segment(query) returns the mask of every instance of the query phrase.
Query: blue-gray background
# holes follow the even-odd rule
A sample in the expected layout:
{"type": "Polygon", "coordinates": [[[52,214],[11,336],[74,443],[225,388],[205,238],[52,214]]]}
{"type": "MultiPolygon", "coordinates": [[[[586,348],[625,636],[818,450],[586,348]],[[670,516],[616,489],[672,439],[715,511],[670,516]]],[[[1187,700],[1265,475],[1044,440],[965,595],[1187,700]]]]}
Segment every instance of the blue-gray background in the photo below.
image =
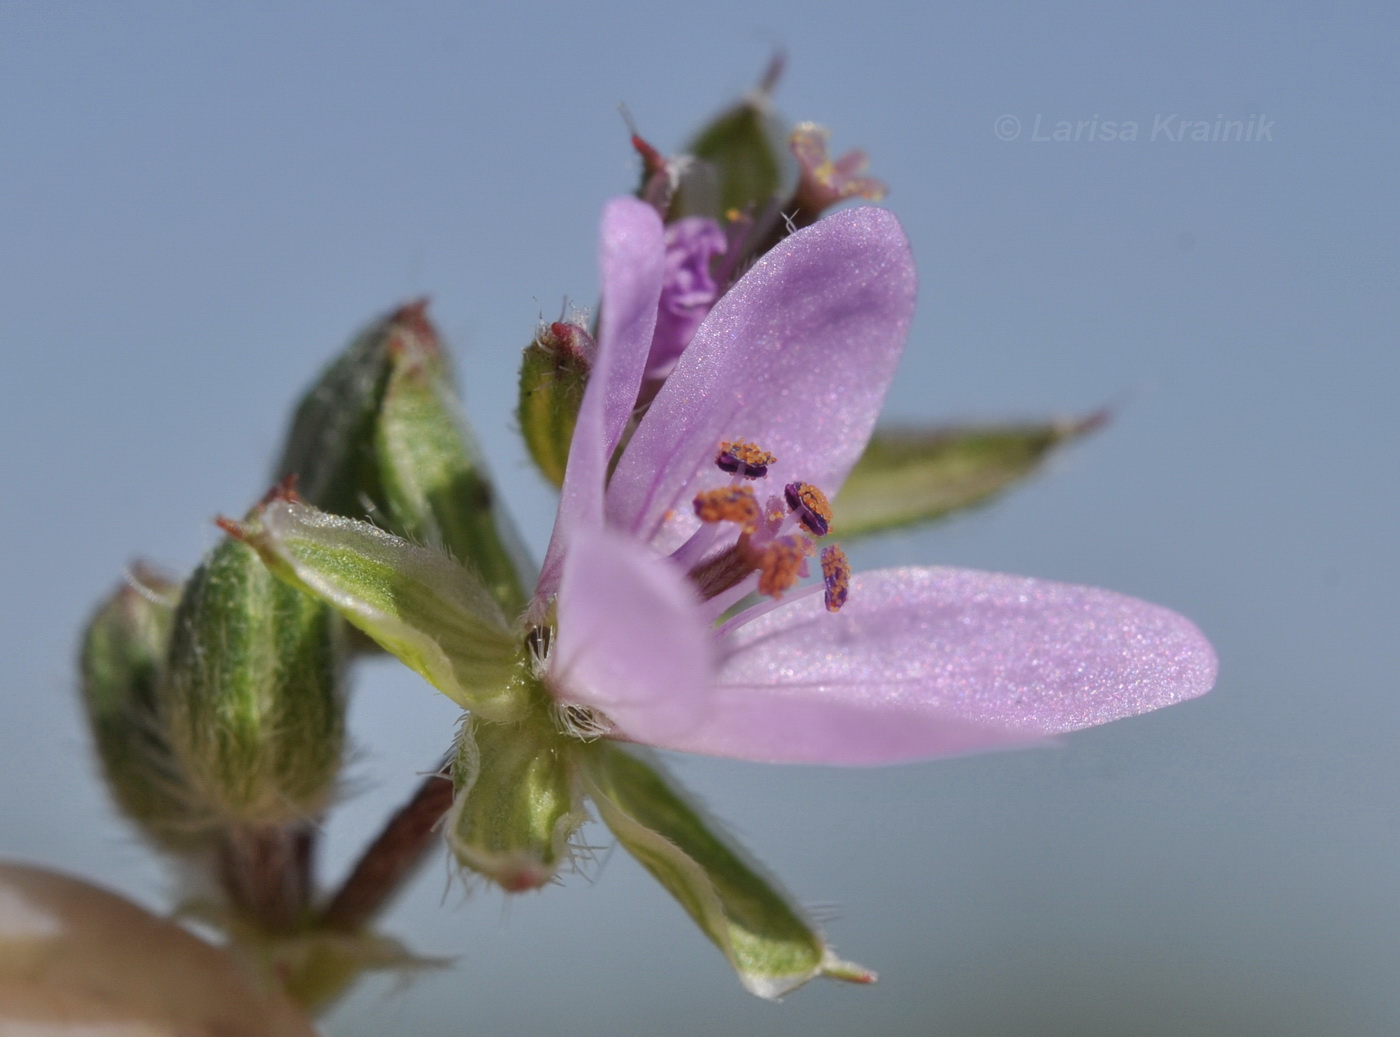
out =
{"type": "MultiPolygon", "coordinates": [[[[397,302],[425,292],[462,365],[471,412],[507,496],[539,550],[553,507],[512,434],[513,366],[538,317],[593,298],[595,214],[635,173],[615,104],[625,100],[645,133],[666,148],[751,83],[776,45],[791,54],[779,107],[833,127],[837,147],[866,146],[914,245],[923,283],[918,319],[888,411],[905,420],[1073,413],[1120,401],[1113,425],[991,511],[858,548],[858,564],[952,563],[1103,585],[1167,604],[1195,618],[1220,649],[1221,683],[1208,699],[1070,738],[1061,749],[856,772],[683,759],[677,769],[806,902],[840,904],[828,930],[841,951],[882,971],[874,990],[819,983],[775,1007],[749,998],[676,906],[622,853],[538,897],[463,896],[436,864],[387,920],[423,952],[461,955],[456,969],[411,983],[372,982],[328,1019],[329,1034],[425,1033],[1384,1034],[1400,1031],[1400,796],[1396,517],[1397,15],[1389,5],[940,5],[918,15],[890,0],[826,8],[777,0],[720,1],[679,10],[600,3],[504,13],[504,5],[196,5],[0,4],[0,472],[0,630],[0,851],[79,871],[161,906],[168,877],[109,810],[93,775],[71,685],[74,637],[90,605],[138,554],[184,570],[214,541],[211,515],[238,511],[263,489],[287,410],[300,389],[358,325],[397,302]],[[1271,140],[1225,144],[1147,140],[1155,117],[1271,119],[1271,140]],[[1137,142],[1033,142],[1036,118],[1139,121],[1137,142]],[[1023,123],[1015,141],[993,133],[1003,114],[1023,123]]],[[[338,869],[447,741],[454,711],[417,680],[384,666],[363,676],[354,703],[356,795],[329,827],[328,862],[338,869]]]]}

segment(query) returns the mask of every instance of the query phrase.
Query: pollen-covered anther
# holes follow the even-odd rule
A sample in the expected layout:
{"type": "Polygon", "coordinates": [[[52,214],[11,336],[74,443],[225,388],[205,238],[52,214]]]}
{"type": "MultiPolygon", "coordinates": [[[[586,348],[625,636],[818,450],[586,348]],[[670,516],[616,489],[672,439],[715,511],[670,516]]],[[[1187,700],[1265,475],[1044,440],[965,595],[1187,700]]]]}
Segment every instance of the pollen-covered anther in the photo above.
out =
{"type": "Polygon", "coordinates": [[[703,491],[694,498],[694,510],[697,517],[704,523],[731,522],[737,524],[745,534],[757,532],[762,512],[753,491],[747,486],[735,486],[703,491]]]}
{"type": "Polygon", "coordinates": [[[757,479],[766,476],[769,467],[777,462],[775,456],[749,441],[739,440],[721,442],[715,464],[724,472],[737,475],[750,479],[757,479]]]}
{"type": "Polygon", "coordinates": [[[785,499],[803,528],[816,537],[824,537],[830,532],[832,517],[831,507],[825,494],[819,489],[811,484],[803,482],[795,482],[785,485],[785,499]]]}
{"type": "Polygon", "coordinates": [[[823,548],[821,555],[821,563],[825,588],[825,605],[827,610],[834,613],[840,610],[847,600],[850,588],[851,570],[847,557],[841,548],[833,545],[823,548]]]}
{"type": "Polygon", "coordinates": [[[813,551],[813,543],[802,535],[790,535],[777,538],[756,549],[753,561],[759,572],[758,593],[777,599],[807,573],[806,559],[813,551]]]}

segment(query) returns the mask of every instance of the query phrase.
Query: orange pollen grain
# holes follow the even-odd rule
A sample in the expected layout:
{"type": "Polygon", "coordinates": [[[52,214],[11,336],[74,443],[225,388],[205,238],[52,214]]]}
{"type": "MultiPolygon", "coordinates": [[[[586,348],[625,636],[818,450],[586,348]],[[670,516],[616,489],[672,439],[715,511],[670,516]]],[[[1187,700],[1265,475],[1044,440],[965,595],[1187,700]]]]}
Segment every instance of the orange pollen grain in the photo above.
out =
{"type": "Polygon", "coordinates": [[[843,550],[835,545],[822,549],[821,562],[825,587],[825,604],[828,611],[837,612],[846,602],[849,594],[851,574],[849,562],[843,550]]]}
{"type": "Polygon", "coordinates": [[[828,499],[822,490],[812,484],[804,482],[796,482],[788,485],[784,490],[790,507],[798,514],[799,521],[810,532],[817,536],[826,536],[830,531],[832,516],[832,510],[828,499]]]}
{"type": "Polygon", "coordinates": [[[693,499],[695,515],[704,523],[713,523],[725,521],[736,523],[746,533],[756,532],[759,526],[761,511],[753,492],[748,486],[716,488],[701,492],[693,499]]]}
{"type": "Polygon", "coordinates": [[[759,550],[755,561],[759,572],[758,592],[776,599],[793,586],[801,576],[807,556],[812,552],[813,545],[806,537],[794,536],[776,539],[759,550]]]}
{"type": "Polygon", "coordinates": [[[731,441],[725,441],[720,444],[715,463],[721,470],[748,478],[759,478],[766,474],[768,467],[776,463],[775,456],[757,445],[741,438],[731,441]]]}

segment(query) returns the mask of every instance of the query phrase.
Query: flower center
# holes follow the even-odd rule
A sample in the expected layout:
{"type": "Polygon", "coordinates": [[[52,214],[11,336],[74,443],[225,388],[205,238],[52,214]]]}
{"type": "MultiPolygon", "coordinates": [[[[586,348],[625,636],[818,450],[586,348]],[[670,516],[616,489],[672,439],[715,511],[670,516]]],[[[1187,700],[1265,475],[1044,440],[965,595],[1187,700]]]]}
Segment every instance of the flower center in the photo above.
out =
{"type": "MultiPolygon", "coordinates": [[[[732,589],[756,572],[758,593],[776,600],[809,574],[807,559],[817,552],[812,538],[826,537],[832,527],[832,510],[826,494],[814,484],[799,480],[785,484],[781,498],[773,493],[764,504],[751,483],[764,480],[777,459],[760,445],[741,439],[720,442],[715,462],[720,471],[735,477],[729,485],[699,492],[693,500],[694,512],[704,525],[676,555],[676,560],[689,565],[689,576],[706,601],[732,589]],[[732,546],[709,554],[724,522],[737,526],[739,533],[732,546]]],[[[849,597],[850,567],[841,548],[829,547],[822,551],[821,560],[827,610],[837,612],[849,597]]]]}

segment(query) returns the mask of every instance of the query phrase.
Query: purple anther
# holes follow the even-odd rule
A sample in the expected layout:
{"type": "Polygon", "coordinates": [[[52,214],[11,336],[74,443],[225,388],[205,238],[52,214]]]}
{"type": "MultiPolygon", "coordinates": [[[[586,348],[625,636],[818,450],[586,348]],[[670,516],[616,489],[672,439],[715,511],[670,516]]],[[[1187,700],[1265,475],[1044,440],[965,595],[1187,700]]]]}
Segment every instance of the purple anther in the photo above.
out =
{"type": "Polygon", "coordinates": [[[804,482],[794,482],[785,485],[785,497],[788,504],[797,517],[799,524],[815,537],[825,537],[829,531],[831,519],[831,509],[825,494],[815,486],[804,482]]]}

